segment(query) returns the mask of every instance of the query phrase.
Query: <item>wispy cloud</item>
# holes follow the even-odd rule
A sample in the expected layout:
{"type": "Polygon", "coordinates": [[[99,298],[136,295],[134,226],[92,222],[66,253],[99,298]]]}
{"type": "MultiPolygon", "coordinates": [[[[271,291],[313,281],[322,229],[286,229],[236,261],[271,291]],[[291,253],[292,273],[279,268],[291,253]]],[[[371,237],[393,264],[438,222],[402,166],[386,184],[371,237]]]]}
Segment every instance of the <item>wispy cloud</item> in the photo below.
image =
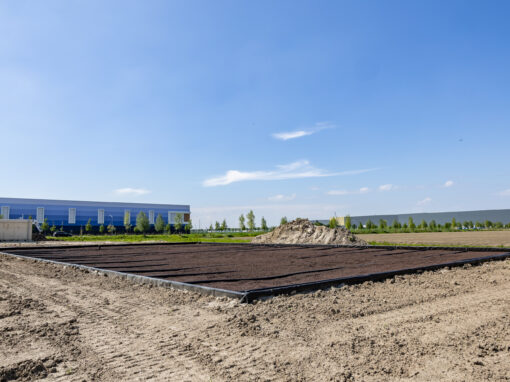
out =
{"type": "Polygon", "coordinates": [[[379,191],[391,191],[396,189],[397,187],[397,186],[390,184],[387,184],[379,186],[379,191]]]}
{"type": "Polygon", "coordinates": [[[207,179],[203,181],[203,186],[207,187],[222,186],[237,182],[260,180],[279,180],[304,178],[325,177],[351,175],[364,173],[376,170],[377,169],[364,169],[339,172],[329,172],[325,170],[316,168],[310,165],[309,161],[305,160],[301,160],[285,165],[278,165],[275,170],[245,172],[237,170],[228,170],[224,175],[207,179]]]}
{"type": "Polygon", "coordinates": [[[125,188],[117,189],[113,192],[118,195],[129,196],[139,196],[147,194],[148,194],[152,191],[148,190],[139,188],[131,188],[127,187],[129,188],[125,188]]]}
{"type": "Polygon", "coordinates": [[[508,190],[504,190],[499,193],[500,196],[510,196],[510,189],[506,189],[508,190]]]}
{"type": "Polygon", "coordinates": [[[307,129],[303,129],[287,132],[274,133],[272,135],[275,139],[284,140],[284,141],[298,138],[314,134],[322,130],[327,129],[334,128],[334,125],[327,122],[319,122],[314,125],[314,127],[307,129]]]}
{"type": "Polygon", "coordinates": [[[296,194],[295,193],[291,195],[276,194],[278,195],[271,196],[267,198],[270,201],[288,201],[292,200],[296,198],[296,194]]]}
{"type": "Polygon", "coordinates": [[[329,195],[334,195],[338,196],[339,195],[360,194],[365,194],[371,191],[370,190],[368,187],[363,187],[358,190],[351,191],[345,190],[331,190],[326,193],[329,195]]]}
{"type": "Polygon", "coordinates": [[[453,186],[454,184],[455,183],[451,180],[449,180],[445,182],[443,186],[443,187],[448,188],[453,186]]]}
{"type": "Polygon", "coordinates": [[[422,206],[430,203],[431,201],[432,203],[432,199],[430,197],[426,197],[426,198],[422,200],[417,202],[418,207],[419,206],[422,206]]]}

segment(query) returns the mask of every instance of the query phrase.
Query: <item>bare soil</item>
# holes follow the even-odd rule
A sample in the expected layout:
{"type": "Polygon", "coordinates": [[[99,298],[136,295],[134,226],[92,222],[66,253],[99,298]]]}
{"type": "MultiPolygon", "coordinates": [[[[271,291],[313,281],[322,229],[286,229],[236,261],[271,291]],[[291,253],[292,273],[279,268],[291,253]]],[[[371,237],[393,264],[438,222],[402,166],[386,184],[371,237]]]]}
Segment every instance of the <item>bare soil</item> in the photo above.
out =
{"type": "Polygon", "coordinates": [[[265,246],[245,244],[163,244],[163,245],[107,246],[40,248],[3,249],[9,253],[110,270],[236,291],[245,291],[263,288],[271,288],[295,284],[414,268],[507,253],[509,251],[486,252],[477,250],[453,249],[431,249],[405,248],[401,249],[381,248],[315,246],[285,246],[281,245],[265,246]]]}
{"type": "Polygon", "coordinates": [[[367,243],[357,237],[344,227],[331,228],[324,226],[316,226],[307,219],[301,219],[299,218],[291,222],[279,226],[272,231],[268,233],[257,236],[250,242],[262,244],[325,244],[348,245],[354,245],[358,246],[367,245],[367,243]]]}
{"type": "Polygon", "coordinates": [[[458,245],[481,246],[499,246],[510,247],[510,229],[503,231],[477,231],[455,232],[406,233],[384,234],[362,234],[358,236],[368,242],[376,241],[377,242],[386,242],[394,244],[401,244],[399,243],[410,244],[439,245],[458,245]]]}
{"type": "Polygon", "coordinates": [[[368,283],[313,293],[278,297],[252,305],[242,305],[234,300],[202,296],[195,293],[136,285],[122,279],[107,277],[62,266],[0,256],[0,380],[118,381],[125,380],[216,381],[439,381],[510,381],[510,261],[491,262],[482,265],[399,277],[379,283],[368,283]]]}

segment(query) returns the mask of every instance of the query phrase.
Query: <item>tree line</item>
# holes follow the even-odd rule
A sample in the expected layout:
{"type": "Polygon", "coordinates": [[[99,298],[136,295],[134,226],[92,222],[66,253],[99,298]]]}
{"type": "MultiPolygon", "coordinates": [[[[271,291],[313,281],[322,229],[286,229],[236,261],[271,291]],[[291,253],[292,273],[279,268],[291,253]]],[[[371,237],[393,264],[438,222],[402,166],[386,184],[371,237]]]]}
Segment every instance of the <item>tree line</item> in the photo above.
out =
{"type": "MultiPolygon", "coordinates": [[[[411,216],[406,223],[401,223],[397,220],[394,220],[390,225],[385,219],[380,219],[378,223],[374,223],[369,219],[365,222],[359,222],[357,225],[353,223],[351,217],[346,216],[344,222],[346,228],[353,231],[366,232],[411,232],[415,231],[422,232],[439,232],[444,231],[467,230],[492,229],[510,229],[510,223],[504,224],[501,222],[493,222],[489,220],[485,220],[484,222],[476,221],[477,222],[467,221],[462,222],[458,221],[454,218],[449,222],[441,224],[432,219],[430,222],[423,220],[417,225],[411,216]]],[[[336,219],[332,218],[330,221],[330,226],[335,225],[336,227],[336,219]]]]}
{"type": "MultiPolygon", "coordinates": [[[[130,212],[126,212],[124,216],[124,233],[146,234],[150,232],[160,233],[158,234],[167,233],[190,233],[192,228],[192,221],[184,222],[183,214],[179,213],[175,214],[173,227],[170,223],[166,224],[161,214],[158,214],[154,224],[150,223],[146,213],[140,210],[136,218],[136,223],[133,227],[131,224],[130,212]]],[[[41,229],[44,234],[52,234],[58,230],[64,231],[63,225],[58,229],[54,224],[50,226],[47,219],[44,219],[44,221],[41,225],[41,229]]],[[[98,231],[101,235],[107,232],[111,234],[117,233],[117,227],[110,223],[106,228],[104,224],[99,226],[98,231]]],[[[91,219],[90,218],[84,228],[85,233],[90,234],[94,233],[94,227],[91,223],[91,219]]]]}

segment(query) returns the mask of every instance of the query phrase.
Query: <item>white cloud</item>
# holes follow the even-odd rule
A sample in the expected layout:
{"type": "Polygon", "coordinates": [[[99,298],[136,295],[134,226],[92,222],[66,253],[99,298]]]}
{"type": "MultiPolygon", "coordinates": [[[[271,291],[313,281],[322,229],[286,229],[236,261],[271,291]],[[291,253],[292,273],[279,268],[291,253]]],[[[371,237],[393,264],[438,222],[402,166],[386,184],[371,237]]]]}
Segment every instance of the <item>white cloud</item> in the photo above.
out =
{"type": "Polygon", "coordinates": [[[272,196],[268,197],[268,200],[271,201],[289,201],[295,199],[296,195],[295,193],[291,195],[288,195],[279,194],[272,196]]]}
{"type": "Polygon", "coordinates": [[[508,190],[504,190],[499,193],[500,196],[510,196],[510,189],[506,189],[508,190]]]}
{"type": "Polygon", "coordinates": [[[114,191],[115,194],[120,195],[139,196],[147,194],[149,194],[151,191],[144,189],[131,188],[127,187],[129,188],[124,188],[118,189],[114,191]]]}
{"type": "Polygon", "coordinates": [[[325,177],[351,175],[359,174],[375,170],[377,169],[366,169],[346,171],[333,173],[320,169],[314,167],[310,165],[309,161],[305,160],[301,160],[285,165],[281,165],[277,166],[277,169],[270,171],[258,171],[246,172],[235,170],[228,170],[225,175],[217,177],[210,178],[203,181],[203,186],[207,187],[222,186],[237,182],[259,180],[276,180],[293,179],[319,177],[325,177]]]}
{"type": "Polygon", "coordinates": [[[341,190],[331,190],[326,193],[329,195],[336,195],[336,196],[340,195],[359,194],[364,194],[370,192],[370,189],[367,187],[363,187],[358,190],[353,191],[341,190]]]}
{"type": "Polygon", "coordinates": [[[388,191],[395,190],[397,187],[391,184],[387,184],[379,186],[379,191],[388,191]]]}
{"type": "Polygon", "coordinates": [[[311,135],[315,132],[312,131],[298,130],[297,131],[289,132],[276,133],[272,135],[274,138],[282,140],[286,140],[298,138],[309,135],[311,135]]]}
{"type": "Polygon", "coordinates": [[[313,128],[307,129],[297,130],[288,132],[275,133],[271,135],[276,139],[282,140],[286,141],[286,140],[298,138],[314,134],[322,130],[327,129],[334,128],[335,126],[329,123],[325,122],[320,122],[315,124],[313,128]]]}
{"type": "Polygon", "coordinates": [[[444,187],[448,188],[453,186],[454,184],[455,183],[451,180],[449,180],[445,182],[443,186],[444,187]]]}
{"type": "Polygon", "coordinates": [[[426,198],[422,200],[417,202],[417,205],[420,206],[428,204],[433,201],[432,200],[430,197],[426,197],[426,198]]]}

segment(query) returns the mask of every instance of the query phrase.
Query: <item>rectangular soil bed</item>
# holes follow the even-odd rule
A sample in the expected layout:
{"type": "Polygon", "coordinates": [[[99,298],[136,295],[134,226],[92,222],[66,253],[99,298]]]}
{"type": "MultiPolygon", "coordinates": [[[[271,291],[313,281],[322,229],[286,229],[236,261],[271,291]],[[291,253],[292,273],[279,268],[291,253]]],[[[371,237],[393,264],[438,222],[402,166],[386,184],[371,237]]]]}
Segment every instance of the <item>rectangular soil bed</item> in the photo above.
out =
{"type": "Polygon", "coordinates": [[[406,273],[406,270],[442,265],[476,259],[499,258],[510,256],[507,250],[490,250],[463,248],[362,247],[308,246],[291,245],[215,244],[178,244],[111,246],[94,246],[9,249],[4,251],[12,254],[74,264],[202,286],[240,292],[246,292],[255,290],[280,289],[293,285],[325,282],[338,279],[361,277],[359,281],[367,279],[366,275],[381,274],[385,277],[390,277],[386,273],[406,273]]]}

